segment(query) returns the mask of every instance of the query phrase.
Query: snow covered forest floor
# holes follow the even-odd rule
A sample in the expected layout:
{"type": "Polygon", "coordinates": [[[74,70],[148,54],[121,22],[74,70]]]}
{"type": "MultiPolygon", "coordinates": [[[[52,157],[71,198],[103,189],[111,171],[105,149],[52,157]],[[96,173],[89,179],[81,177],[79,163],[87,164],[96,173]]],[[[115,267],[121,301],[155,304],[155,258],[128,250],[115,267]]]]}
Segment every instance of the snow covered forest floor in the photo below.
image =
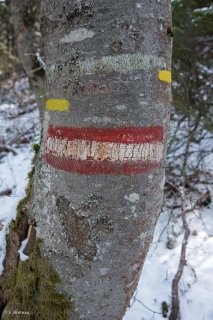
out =
{"type": "MultiPolygon", "coordinates": [[[[175,114],[173,109],[171,116],[171,128],[170,141],[167,162],[164,206],[156,227],[154,238],[141,275],[138,287],[124,320],[146,320],[168,318],[175,304],[180,303],[181,320],[213,320],[213,314],[213,217],[213,206],[212,202],[213,190],[213,136],[205,130],[201,120],[198,124],[191,118],[175,114]],[[175,298],[176,289],[179,294],[179,299],[175,298]]],[[[5,83],[0,93],[0,275],[3,269],[2,263],[4,258],[6,242],[5,238],[11,219],[15,219],[17,204],[24,196],[33,154],[32,144],[38,143],[40,130],[37,107],[33,96],[30,92],[26,78],[5,83]]]]}

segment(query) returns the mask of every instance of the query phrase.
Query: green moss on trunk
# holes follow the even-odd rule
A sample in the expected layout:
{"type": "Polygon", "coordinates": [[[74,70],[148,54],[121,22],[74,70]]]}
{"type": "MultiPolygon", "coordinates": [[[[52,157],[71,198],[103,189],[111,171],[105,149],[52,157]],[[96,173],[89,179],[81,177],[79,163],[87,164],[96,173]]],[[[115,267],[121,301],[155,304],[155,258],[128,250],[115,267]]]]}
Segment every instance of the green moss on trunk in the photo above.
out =
{"type": "Polygon", "coordinates": [[[68,319],[67,312],[72,308],[72,304],[69,299],[65,297],[56,290],[56,284],[61,281],[51,266],[48,260],[42,254],[40,247],[41,243],[37,240],[32,253],[27,261],[22,262],[20,261],[18,266],[11,274],[9,278],[3,284],[5,294],[9,302],[4,311],[4,320],[10,320],[17,319],[17,317],[21,317],[21,319],[44,320],[50,319],[53,320],[64,320],[68,319]],[[27,314],[20,314],[20,316],[16,314],[9,314],[15,311],[19,311],[27,314]]]}

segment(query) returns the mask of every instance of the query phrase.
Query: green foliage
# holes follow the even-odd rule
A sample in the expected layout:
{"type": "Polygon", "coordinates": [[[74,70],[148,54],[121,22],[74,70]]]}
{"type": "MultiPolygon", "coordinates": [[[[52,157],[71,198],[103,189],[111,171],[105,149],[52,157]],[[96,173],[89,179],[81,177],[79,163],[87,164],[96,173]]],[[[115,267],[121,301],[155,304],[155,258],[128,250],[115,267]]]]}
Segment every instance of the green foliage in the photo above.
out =
{"type": "Polygon", "coordinates": [[[173,77],[174,83],[173,94],[174,104],[177,111],[194,118],[197,123],[202,121],[205,126],[208,130],[213,131],[213,112],[211,102],[211,97],[210,90],[212,69],[211,71],[212,61],[211,46],[213,26],[213,6],[211,5],[211,1],[181,0],[175,0],[172,2],[173,8],[173,24],[172,31],[174,35],[173,60],[173,77]]]}
{"type": "Polygon", "coordinates": [[[167,309],[169,309],[168,306],[167,302],[163,301],[161,306],[162,310],[162,314],[165,319],[167,317],[168,313],[169,310],[167,309]]]}
{"type": "Polygon", "coordinates": [[[64,320],[68,319],[67,312],[72,309],[72,304],[68,298],[61,294],[56,290],[56,286],[60,281],[60,279],[52,268],[47,259],[42,256],[39,240],[38,242],[37,240],[33,251],[28,260],[23,262],[20,261],[18,267],[11,273],[9,280],[3,284],[4,290],[6,293],[9,302],[6,307],[4,319],[7,320],[11,320],[19,318],[30,320],[45,320],[50,318],[52,320],[64,320]],[[21,311],[26,313],[19,316],[15,314],[9,314],[9,311],[21,311]]]}
{"type": "Polygon", "coordinates": [[[38,144],[33,144],[33,149],[36,155],[37,153],[38,155],[38,153],[40,149],[40,145],[38,144]]]}

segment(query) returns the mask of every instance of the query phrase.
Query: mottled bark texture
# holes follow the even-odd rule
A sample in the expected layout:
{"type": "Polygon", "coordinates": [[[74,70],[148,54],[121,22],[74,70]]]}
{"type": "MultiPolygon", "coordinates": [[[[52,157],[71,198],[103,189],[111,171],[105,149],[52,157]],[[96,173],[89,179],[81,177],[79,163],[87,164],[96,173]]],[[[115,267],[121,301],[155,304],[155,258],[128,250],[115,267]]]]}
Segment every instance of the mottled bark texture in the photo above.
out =
{"type": "Polygon", "coordinates": [[[43,119],[43,108],[44,92],[45,74],[43,66],[41,62],[41,58],[43,54],[43,43],[42,38],[40,32],[40,0],[7,0],[6,2],[10,10],[14,27],[15,37],[17,50],[20,62],[29,79],[32,90],[35,94],[39,109],[40,118],[43,119]]]}
{"type": "MultiPolygon", "coordinates": [[[[170,0],[115,0],[96,0],[89,2],[59,0],[57,1],[42,1],[42,30],[45,46],[47,72],[46,95],[48,101],[44,119],[44,128],[40,164],[36,172],[34,198],[31,214],[36,221],[37,237],[43,240],[43,250],[64,283],[59,290],[65,293],[73,300],[80,319],[93,320],[121,320],[137,285],[142,266],[151,242],[155,225],[161,208],[163,195],[165,154],[168,136],[169,109],[171,98],[169,72],[171,65],[171,40],[166,30],[171,26],[170,0]],[[59,99],[69,100],[70,108],[64,101],[59,99]]],[[[73,319],[71,313],[69,319],[73,319]]]]}

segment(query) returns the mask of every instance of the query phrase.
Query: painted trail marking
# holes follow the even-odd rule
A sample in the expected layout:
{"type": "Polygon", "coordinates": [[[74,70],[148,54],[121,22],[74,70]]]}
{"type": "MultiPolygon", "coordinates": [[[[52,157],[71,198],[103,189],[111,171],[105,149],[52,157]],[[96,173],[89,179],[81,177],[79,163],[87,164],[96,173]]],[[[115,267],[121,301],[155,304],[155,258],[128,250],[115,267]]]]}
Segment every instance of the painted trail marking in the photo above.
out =
{"type": "Polygon", "coordinates": [[[58,111],[62,112],[70,110],[69,109],[69,101],[64,99],[48,99],[46,102],[46,109],[50,111],[58,111]]]}
{"type": "Polygon", "coordinates": [[[82,174],[115,174],[119,175],[130,174],[137,174],[146,172],[152,169],[160,167],[162,158],[163,146],[163,126],[145,127],[104,128],[85,127],[87,128],[77,128],[59,127],[50,125],[48,131],[48,135],[46,143],[45,159],[48,164],[58,169],[66,171],[75,172],[82,174]]]}
{"type": "Polygon", "coordinates": [[[159,79],[160,80],[165,82],[170,83],[172,82],[171,73],[171,71],[167,70],[160,70],[158,75],[159,79]]]}

